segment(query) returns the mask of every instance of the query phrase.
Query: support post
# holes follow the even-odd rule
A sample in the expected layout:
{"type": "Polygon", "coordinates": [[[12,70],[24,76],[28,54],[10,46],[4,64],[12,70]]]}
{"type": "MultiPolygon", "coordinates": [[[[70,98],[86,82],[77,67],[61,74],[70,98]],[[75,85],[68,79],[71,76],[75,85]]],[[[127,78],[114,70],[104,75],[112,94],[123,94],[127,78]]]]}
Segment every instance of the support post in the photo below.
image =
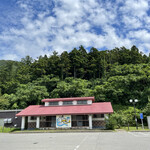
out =
{"type": "Polygon", "coordinates": [[[25,126],[25,116],[22,117],[21,126],[21,130],[24,130],[25,126]]]}
{"type": "Polygon", "coordinates": [[[89,129],[92,129],[92,115],[90,113],[89,118],[89,129]]]}
{"type": "Polygon", "coordinates": [[[136,102],[133,102],[135,115],[136,128],[138,131],[138,126],[136,114],[135,103],[136,102]]]}
{"type": "Polygon", "coordinates": [[[148,127],[150,130],[150,116],[147,116],[147,119],[148,127]]]}
{"type": "Polygon", "coordinates": [[[41,117],[37,116],[36,123],[36,128],[40,128],[40,118],[41,117]]]}

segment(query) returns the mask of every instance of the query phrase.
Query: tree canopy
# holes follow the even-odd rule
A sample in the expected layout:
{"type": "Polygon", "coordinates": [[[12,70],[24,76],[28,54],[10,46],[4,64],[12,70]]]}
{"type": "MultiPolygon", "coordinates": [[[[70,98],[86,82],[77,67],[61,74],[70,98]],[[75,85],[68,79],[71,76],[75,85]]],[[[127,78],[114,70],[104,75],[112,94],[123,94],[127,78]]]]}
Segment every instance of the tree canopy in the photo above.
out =
{"type": "Polygon", "coordinates": [[[73,50],[69,52],[65,51],[59,55],[55,50],[52,55],[48,56],[39,56],[35,61],[31,56],[27,56],[19,61],[8,61],[0,60],[0,109],[24,108],[30,105],[37,104],[41,104],[41,99],[46,98],[66,97],[89,96],[95,96],[96,101],[102,102],[109,101],[114,105],[130,106],[129,99],[138,99],[139,101],[137,105],[138,109],[144,109],[145,112],[148,113],[150,93],[150,57],[140,52],[136,46],[132,46],[130,50],[124,47],[119,48],[115,48],[111,50],[105,50],[101,51],[93,47],[88,51],[82,46],[80,46],[79,49],[74,48],[73,50]]]}

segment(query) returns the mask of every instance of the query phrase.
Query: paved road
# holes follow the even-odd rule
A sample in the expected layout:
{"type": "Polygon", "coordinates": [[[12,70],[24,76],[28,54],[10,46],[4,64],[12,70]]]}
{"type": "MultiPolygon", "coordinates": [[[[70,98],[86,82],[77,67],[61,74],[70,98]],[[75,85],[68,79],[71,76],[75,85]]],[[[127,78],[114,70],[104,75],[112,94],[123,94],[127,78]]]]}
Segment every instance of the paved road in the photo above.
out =
{"type": "Polygon", "coordinates": [[[6,134],[0,133],[0,150],[150,150],[150,132],[137,132],[139,133],[133,132],[97,132],[95,133],[47,133],[21,134],[6,134]]]}

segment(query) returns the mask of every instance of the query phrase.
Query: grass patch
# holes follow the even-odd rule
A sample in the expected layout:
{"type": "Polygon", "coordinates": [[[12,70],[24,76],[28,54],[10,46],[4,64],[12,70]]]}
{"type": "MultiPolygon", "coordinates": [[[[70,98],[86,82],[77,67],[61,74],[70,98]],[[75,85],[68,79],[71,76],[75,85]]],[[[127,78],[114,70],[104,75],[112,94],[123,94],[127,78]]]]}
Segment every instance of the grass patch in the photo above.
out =
{"type": "Polygon", "coordinates": [[[144,130],[142,127],[138,127],[138,130],[135,128],[137,127],[131,127],[130,125],[129,130],[128,129],[128,127],[121,127],[121,129],[123,129],[127,131],[145,131],[150,131],[150,128],[149,130],[147,126],[144,127],[144,130]]]}
{"type": "Polygon", "coordinates": [[[4,129],[1,125],[0,128],[0,133],[6,133],[12,132],[17,129],[10,127],[4,127],[4,129]]]}

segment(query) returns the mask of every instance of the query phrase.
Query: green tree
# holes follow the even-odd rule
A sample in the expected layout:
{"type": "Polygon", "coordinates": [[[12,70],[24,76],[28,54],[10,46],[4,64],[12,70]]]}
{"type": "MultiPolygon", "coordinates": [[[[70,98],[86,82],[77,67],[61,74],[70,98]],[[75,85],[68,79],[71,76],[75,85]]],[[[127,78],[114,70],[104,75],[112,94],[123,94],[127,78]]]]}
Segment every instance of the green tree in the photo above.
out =
{"type": "Polygon", "coordinates": [[[10,104],[8,99],[4,98],[4,96],[0,96],[0,109],[3,110],[8,109],[10,104]]]}
{"type": "Polygon", "coordinates": [[[150,96],[148,96],[148,102],[146,106],[143,110],[143,111],[146,116],[150,116],[150,96]]]}
{"type": "Polygon", "coordinates": [[[79,47],[80,59],[80,67],[78,73],[79,71],[78,75],[80,79],[81,78],[87,79],[87,77],[85,76],[87,76],[88,62],[88,56],[87,52],[82,45],[79,47]]]}
{"type": "Polygon", "coordinates": [[[71,68],[73,77],[76,78],[78,74],[78,70],[80,67],[81,60],[80,56],[80,52],[75,48],[69,53],[69,57],[71,62],[71,68]]]}
{"type": "Polygon", "coordinates": [[[97,63],[99,55],[99,53],[97,49],[93,47],[90,49],[89,55],[88,53],[89,65],[88,69],[89,77],[90,78],[95,78],[93,79],[97,78],[97,69],[98,71],[97,63]]]}
{"type": "Polygon", "coordinates": [[[57,87],[51,92],[51,96],[54,97],[75,97],[86,96],[90,96],[91,92],[91,91],[88,87],[90,83],[86,80],[79,79],[67,78],[64,81],[58,82],[57,87]]]}
{"type": "Polygon", "coordinates": [[[59,65],[61,69],[61,76],[60,74],[61,80],[62,80],[67,77],[69,77],[70,73],[71,64],[70,63],[69,55],[67,51],[65,51],[61,54],[60,59],[60,64],[59,65]]]}
{"type": "Polygon", "coordinates": [[[48,75],[52,75],[53,74],[56,78],[56,76],[60,76],[60,71],[61,73],[59,65],[60,63],[60,57],[56,51],[55,52],[54,50],[53,55],[50,56],[48,60],[48,75]]]}
{"type": "Polygon", "coordinates": [[[131,60],[132,64],[138,64],[143,62],[143,57],[141,53],[139,53],[139,50],[134,44],[131,48],[130,54],[131,56],[131,60]]]}
{"type": "Polygon", "coordinates": [[[44,75],[47,75],[49,72],[50,67],[49,69],[48,59],[49,60],[47,56],[48,55],[43,56],[45,57],[41,56],[37,59],[39,60],[35,60],[33,64],[32,62],[31,68],[31,72],[33,79],[31,80],[35,80],[40,77],[44,75]]]}
{"type": "Polygon", "coordinates": [[[33,81],[33,84],[37,86],[45,86],[46,87],[48,92],[49,92],[49,94],[57,87],[57,83],[61,80],[57,77],[52,76],[54,75],[45,75],[41,77],[36,79],[36,80],[33,81]]]}
{"type": "Polygon", "coordinates": [[[31,65],[33,62],[33,58],[28,55],[29,56],[25,56],[27,57],[21,59],[21,62],[26,65],[31,65]]]}
{"type": "Polygon", "coordinates": [[[14,94],[6,95],[8,94],[3,95],[5,96],[5,98],[9,99],[11,107],[14,108],[14,107],[19,108],[24,108],[30,105],[33,105],[40,104],[42,99],[45,98],[47,98],[49,95],[45,86],[35,86],[34,84],[30,83],[29,83],[25,85],[21,84],[17,89],[16,93],[14,94]]]}

